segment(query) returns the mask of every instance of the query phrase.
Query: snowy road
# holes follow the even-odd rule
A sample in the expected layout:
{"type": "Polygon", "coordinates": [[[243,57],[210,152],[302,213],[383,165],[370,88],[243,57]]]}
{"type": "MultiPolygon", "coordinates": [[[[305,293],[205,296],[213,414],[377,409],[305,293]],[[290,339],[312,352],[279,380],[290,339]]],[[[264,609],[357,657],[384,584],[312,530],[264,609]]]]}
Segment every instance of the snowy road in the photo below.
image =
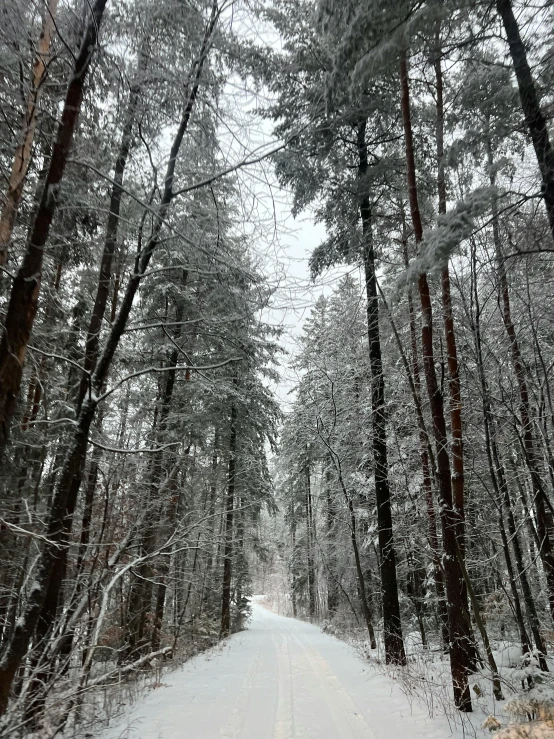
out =
{"type": "Polygon", "coordinates": [[[429,719],[423,709],[410,706],[402,693],[387,677],[374,674],[349,646],[312,625],[276,615],[256,604],[249,629],[232,637],[220,648],[192,660],[181,669],[163,677],[164,687],[153,690],[120,722],[102,734],[102,739],[399,739],[447,739],[451,734],[446,721],[429,719]]]}

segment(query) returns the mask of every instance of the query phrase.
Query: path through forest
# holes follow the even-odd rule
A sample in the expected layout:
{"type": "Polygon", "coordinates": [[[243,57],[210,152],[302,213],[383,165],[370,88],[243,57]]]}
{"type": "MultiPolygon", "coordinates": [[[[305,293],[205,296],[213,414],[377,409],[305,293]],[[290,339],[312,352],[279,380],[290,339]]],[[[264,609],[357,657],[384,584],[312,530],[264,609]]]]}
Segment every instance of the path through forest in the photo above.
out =
{"type": "Polygon", "coordinates": [[[164,686],[151,691],[127,716],[102,734],[102,739],[402,739],[447,739],[455,735],[445,719],[429,719],[424,709],[410,704],[400,690],[388,677],[374,673],[351,647],[308,623],[276,615],[255,603],[253,617],[247,630],[232,637],[221,646],[192,660],[181,669],[162,678],[164,686]]]}

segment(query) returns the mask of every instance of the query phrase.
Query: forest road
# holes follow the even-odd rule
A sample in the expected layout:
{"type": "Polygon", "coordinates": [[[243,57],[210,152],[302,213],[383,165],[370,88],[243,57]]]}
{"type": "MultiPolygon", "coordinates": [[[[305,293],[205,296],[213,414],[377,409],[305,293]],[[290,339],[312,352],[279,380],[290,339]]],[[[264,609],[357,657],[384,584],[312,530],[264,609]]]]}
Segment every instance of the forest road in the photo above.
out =
{"type": "Polygon", "coordinates": [[[415,715],[405,698],[388,677],[373,672],[351,647],[313,625],[297,620],[276,615],[255,602],[248,629],[232,637],[219,647],[190,661],[181,669],[162,677],[163,686],[153,690],[131,710],[125,719],[102,733],[102,739],[394,739],[402,737],[447,737],[451,732],[440,730],[422,714],[415,715]]]}

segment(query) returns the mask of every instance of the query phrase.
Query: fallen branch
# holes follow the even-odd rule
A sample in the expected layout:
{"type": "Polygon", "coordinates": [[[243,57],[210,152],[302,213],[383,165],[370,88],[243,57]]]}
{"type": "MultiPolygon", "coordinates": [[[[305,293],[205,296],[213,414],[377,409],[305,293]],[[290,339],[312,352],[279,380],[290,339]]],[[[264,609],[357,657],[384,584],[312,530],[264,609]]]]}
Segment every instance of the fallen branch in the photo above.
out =
{"type": "Polygon", "coordinates": [[[81,693],[108,682],[114,677],[121,677],[139,668],[157,658],[165,655],[173,651],[171,646],[169,646],[143,656],[134,662],[127,665],[125,667],[117,668],[88,682],[85,687],[81,688],[81,693]]]}

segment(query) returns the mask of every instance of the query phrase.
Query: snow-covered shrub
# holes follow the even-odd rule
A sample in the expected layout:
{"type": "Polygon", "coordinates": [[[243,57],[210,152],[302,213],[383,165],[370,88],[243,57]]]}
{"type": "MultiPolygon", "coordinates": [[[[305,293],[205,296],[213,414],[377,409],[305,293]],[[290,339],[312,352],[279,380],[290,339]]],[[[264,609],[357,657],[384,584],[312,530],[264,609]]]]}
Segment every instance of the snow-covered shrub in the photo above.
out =
{"type": "Polygon", "coordinates": [[[530,690],[518,693],[506,702],[503,710],[509,715],[512,720],[523,721],[547,720],[554,721],[554,692],[551,684],[547,683],[537,684],[530,690]]]}
{"type": "Polygon", "coordinates": [[[491,732],[495,731],[501,728],[501,724],[497,718],[493,715],[489,715],[482,725],[482,728],[489,730],[491,732]]]}
{"type": "Polygon", "coordinates": [[[524,724],[514,724],[507,727],[494,735],[495,739],[552,739],[554,736],[554,721],[535,721],[524,724]]]}

